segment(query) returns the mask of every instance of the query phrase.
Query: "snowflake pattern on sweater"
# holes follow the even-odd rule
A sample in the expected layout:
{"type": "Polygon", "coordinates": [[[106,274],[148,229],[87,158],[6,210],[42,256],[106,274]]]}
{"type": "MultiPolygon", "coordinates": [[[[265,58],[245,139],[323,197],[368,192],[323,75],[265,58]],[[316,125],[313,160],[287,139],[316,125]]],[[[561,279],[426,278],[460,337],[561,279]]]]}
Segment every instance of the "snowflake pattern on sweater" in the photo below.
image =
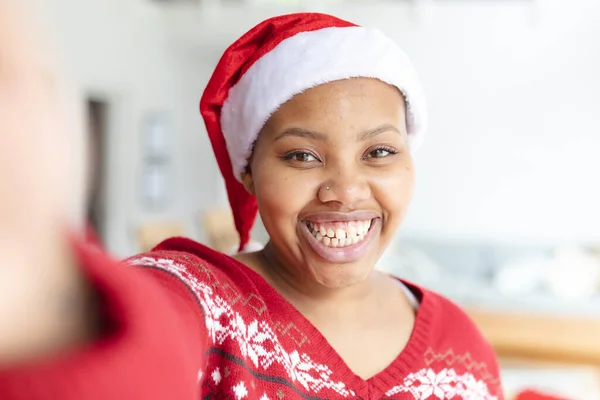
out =
{"type": "MultiPolygon", "coordinates": [[[[356,395],[342,382],[336,382],[331,378],[332,372],[327,365],[315,363],[307,354],[300,353],[295,349],[289,352],[283,347],[274,331],[266,321],[259,321],[255,319],[247,321],[224,299],[215,294],[214,288],[201,281],[182,264],[177,263],[170,259],[160,259],[148,257],[141,257],[130,261],[132,265],[150,266],[160,268],[175,275],[193,291],[205,311],[205,321],[211,341],[217,348],[221,348],[227,341],[236,342],[242,359],[249,360],[254,367],[259,367],[263,370],[268,370],[272,364],[276,363],[284,368],[291,382],[296,382],[309,392],[318,393],[325,389],[330,389],[345,398],[356,395]]],[[[211,373],[220,376],[220,372],[216,369],[211,373]]],[[[216,379],[215,384],[219,384],[220,379],[216,379]]]]}
{"type": "MultiPolygon", "coordinates": [[[[228,275],[235,272],[222,265],[217,269],[195,257],[173,251],[161,251],[129,259],[128,264],[162,270],[177,278],[193,293],[204,314],[204,321],[211,346],[206,367],[197,374],[202,399],[337,399],[470,399],[493,400],[501,399],[497,371],[488,371],[488,363],[496,363],[492,353],[483,355],[487,362],[476,362],[469,352],[455,353],[452,347],[436,348],[436,338],[420,351],[420,358],[402,375],[394,376],[395,382],[379,382],[375,385],[352,374],[338,373],[339,366],[330,365],[320,350],[313,349],[307,335],[292,320],[287,324],[272,316],[275,306],[258,291],[246,291],[234,282],[227,282],[228,275]]],[[[435,296],[427,292],[426,296],[435,296]]]]}

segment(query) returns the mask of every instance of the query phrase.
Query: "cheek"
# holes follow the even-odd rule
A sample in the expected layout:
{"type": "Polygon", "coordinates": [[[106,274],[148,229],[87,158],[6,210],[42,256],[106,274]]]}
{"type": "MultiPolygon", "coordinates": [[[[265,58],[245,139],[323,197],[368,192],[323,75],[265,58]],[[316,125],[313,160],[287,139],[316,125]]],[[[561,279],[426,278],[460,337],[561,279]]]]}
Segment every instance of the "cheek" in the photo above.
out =
{"type": "Polygon", "coordinates": [[[377,201],[383,209],[386,218],[390,220],[401,221],[406,212],[413,195],[415,182],[415,175],[413,166],[411,162],[396,170],[394,173],[381,175],[373,179],[373,191],[377,201]]]}
{"type": "Polygon", "coordinates": [[[295,229],[298,213],[303,210],[305,206],[313,200],[315,191],[311,182],[301,178],[301,175],[281,166],[269,165],[265,164],[253,170],[255,192],[263,222],[268,230],[275,229],[279,230],[288,229],[295,229]]]}

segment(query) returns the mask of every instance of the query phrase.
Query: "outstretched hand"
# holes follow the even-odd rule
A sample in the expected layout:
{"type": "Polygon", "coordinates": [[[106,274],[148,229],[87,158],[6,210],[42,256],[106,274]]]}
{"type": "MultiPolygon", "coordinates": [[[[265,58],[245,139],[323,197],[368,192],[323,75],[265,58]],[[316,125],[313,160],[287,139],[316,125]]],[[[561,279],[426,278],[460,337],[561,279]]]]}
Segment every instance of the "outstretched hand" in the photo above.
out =
{"type": "Polygon", "coordinates": [[[83,284],[70,259],[67,233],[70,215],[81,209],[82,191],[76,175],[83,176],[81,154],[75,151],[78,128],[76,110],[68,106],[66,86],[60,81],[58,71],[50,62],[48,47],[41,44],[31,29],[34,24],[28,24],[21,0],[1,0],[0,5],[0,332],[0,363],[53,350],[71,340],[65,333],[65,324],[78,325],[63,315],[62,320],[53,312],[67,291],[83,292],[83,284]]]}

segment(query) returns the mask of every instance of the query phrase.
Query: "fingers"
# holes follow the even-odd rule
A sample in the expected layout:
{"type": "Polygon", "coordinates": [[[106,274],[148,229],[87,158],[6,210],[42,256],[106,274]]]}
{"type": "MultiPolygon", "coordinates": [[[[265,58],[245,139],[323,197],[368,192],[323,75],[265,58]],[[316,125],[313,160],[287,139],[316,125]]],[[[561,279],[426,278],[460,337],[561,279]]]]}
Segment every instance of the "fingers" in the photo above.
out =
{"type": "MultiPolygon", "coordinates": [[[[12,193],[13,200],[0,200],[6,211],[0,212],[9,215],[9,208],[33,207],[31,212],[43,211],[33,203],[45,202],[45,211],[52,207],[56,217],[61,213],[73,223],[81,224],[84,213],[84,179],[86,175],[83,149],[85,144],[83,101],[76,89],[67,79],[63,68],[57,63],[55,50],[41,34],[40,22],[33,19],[32,9],[26,7],[27,0],[0,0],[0,183],[3,187],[2,193],[12,193]]],[[[13,218],[20,218],[20,213],[12,210],[13,218]]]]}

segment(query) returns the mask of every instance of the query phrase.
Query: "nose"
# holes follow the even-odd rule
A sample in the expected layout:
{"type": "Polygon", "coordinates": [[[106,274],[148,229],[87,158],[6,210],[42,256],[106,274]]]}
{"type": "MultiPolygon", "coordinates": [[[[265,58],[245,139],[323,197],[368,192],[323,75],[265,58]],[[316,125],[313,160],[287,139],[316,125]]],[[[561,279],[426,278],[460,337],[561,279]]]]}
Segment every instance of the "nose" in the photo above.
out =
{"type": "Polygon", "coordinates": [[[336,202],[348,207],[352,208],[362,201],[367,199],[372,195],[366,174],[356,168],[350,168],[346,165],[333,168],[330,167],[327,175],[320,186],[317,194],[320,201],[325,203],[330,202],[336,202]]]}

